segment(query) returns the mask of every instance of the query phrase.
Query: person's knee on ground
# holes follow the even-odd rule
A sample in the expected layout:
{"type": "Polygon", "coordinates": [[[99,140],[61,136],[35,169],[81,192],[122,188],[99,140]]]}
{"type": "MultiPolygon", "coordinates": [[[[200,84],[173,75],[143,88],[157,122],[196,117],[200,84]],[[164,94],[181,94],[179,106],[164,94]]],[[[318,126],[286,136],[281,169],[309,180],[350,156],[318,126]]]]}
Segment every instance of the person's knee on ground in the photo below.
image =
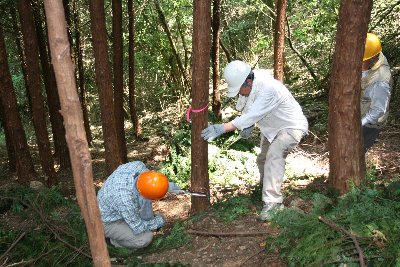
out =
{"type": "Polygon", "coordinates": [[[110,241],[113,246],[118,247],[123,247],[135,249],[148,247],[147,246],[152,242],[153,237],[153,233],[149,231],[138,235],[132,235],[124,239],[114,239],[110,238],[110,241]]]}

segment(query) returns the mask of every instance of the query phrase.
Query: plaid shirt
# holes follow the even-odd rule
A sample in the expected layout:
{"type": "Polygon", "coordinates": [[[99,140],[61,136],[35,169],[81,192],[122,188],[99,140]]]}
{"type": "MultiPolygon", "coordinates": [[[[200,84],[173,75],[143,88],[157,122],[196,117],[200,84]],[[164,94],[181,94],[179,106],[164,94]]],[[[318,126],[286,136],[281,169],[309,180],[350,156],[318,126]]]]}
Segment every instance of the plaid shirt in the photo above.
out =
{"type": "Polygon", "coordinates": [[[142,162],[138,161],[132,162],[121,165],[109,176],[103,186],[99,191],[97,197],[101,216],[103,223],[108,223],[123,219],[130,227],[135,235],[160,228],[164,225],[164,219],[159,215],[153,215],[151,201],[141,197],[137,190],[136,185],[137,176],[141,173],[148,170],[142,162]]]}

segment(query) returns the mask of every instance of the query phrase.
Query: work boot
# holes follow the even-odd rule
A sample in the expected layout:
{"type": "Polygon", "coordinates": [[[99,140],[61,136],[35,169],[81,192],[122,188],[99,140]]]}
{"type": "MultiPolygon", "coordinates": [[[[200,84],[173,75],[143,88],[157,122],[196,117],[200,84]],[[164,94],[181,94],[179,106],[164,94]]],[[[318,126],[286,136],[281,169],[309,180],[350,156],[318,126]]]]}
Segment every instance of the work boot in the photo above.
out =
{"type": "Polygon", "coordinates": [[[276,203],[268,202],[264,202],[264,205],[258,217],[258,220],[261,221],[267,221],[271,219],[273,214],[277,211],[280,210],[282,210],[284,207],[282,203],[276,203]]]}

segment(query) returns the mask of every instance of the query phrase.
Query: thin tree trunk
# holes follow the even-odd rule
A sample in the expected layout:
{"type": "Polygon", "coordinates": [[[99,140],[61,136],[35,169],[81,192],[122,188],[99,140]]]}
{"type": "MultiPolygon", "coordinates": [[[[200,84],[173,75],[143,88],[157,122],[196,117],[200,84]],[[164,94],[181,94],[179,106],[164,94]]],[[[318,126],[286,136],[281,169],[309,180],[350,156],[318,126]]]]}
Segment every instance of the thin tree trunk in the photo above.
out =
{"type": "Polygon", "coordinates": [[[361,126],[360,104],[361,88],[361,78],[362,62],[365,40],[372,7],[372,0],[358,1],[342,0],[340,5],[338,26],[337,30],[335,51],[333,59],[332,73],[329,96],[329,153],[330,167],[329,182],[342,193],[347,192],[352,183],[358,186],[361,184],[365,175],[365,159],[363,145],[361,126]]]}
{"type": "MultiPolygon", "coordinates": [[[[11,134],[6,124],[5,113],[6,112],[4,108],[3,109],[2,101],[0,101],[0,126],[3,127],[4,131],[6,145],[8,161],[8,167],[9,171],[14,172],[16,171],[16,161],[15,156],[16,158],[14,147],[12,143],[11,134]]],[[[2,75],[1,73],[0,76],[2,75]]]]}
{"type": "Polygon", "coordinates": [[[114,43],[113,50],[113,60],[114,66],[113,70],[114,76],[114,106],[116,126],[118,143],[119,144],[122,162],[127,163],[127,150],[125,138],[124,117],[124,111],[123,102],[124,98],[123,89],[123,51],[122,28],[122,7],[121,0],[112,0],[112,10],[113,18],[112,16],[113,39],[114,43]]]}
{"type": "Polygon", "coordinates": [[[136,106],[135,85],[135,26],[134,21],[135,15],[134,11],[133,0],[128,0],[128,5],[129,27],[129,84],[129,101],[130,115],[134,129],[135,139],[141,139],[142,133],[141,126],[139,122],[138,117],[136,106]]]}
{"type": "Polygon", "coordinates": [[[60,169],[70,169],[70,162],[68,149],[65,137],[65,131],[63,123],[63,119],[60,113],[60,103],[54,73],[48,55],[46,39],[47,39],[43,31],[42,22],[43,20],[40,13],[41,5],[35,1],[34,12],[36,31],[38,38],[38,44],[44,83],[47,96],[47,102],[49,110],[50,120],[52,131],[55,153],[58,159],[60,165],[60,169]]]}
{"type": "Polygon", "coordinates": [[[11,144],[12,149],[15,156],[15,163],[19,183],[26,185],[31,181],[37,180],[37,175],[35,172],[25,134],[18,109],[17,99],[13,88],[11,75],[9,71],[9,67],[7,59],[7,55],[1,25],[0,27],[0,99],[2,110],[2,114],[5,122],[4,127],[9,136],[8,140],[11,144]]]}
{"type": "MultiPolygon", "coordinates": [[[[211,19],[211,0],[195,1],[193,3],[194,10],[193,13],[193,59],[192,96],[192,105],[194,110],[198,110],[207,107],[208,103],[210,53],[211,43],[210,37],[211,19]]],[[[192,125],[191,168],[191,185],[193,191],[209,193],[208,162],[208,143],[201,138],[201,131],[208,126],[208,108],[198,113],[192,113],[192,125]]],[[[192,201],[191,212],[194,214],[207,210],[210,204],[208,198],[192,196],[192,201]]]]}
{"type": "Polygon", "coordinates": [[[219,88],[220,79],[219,74],[219,58],[220,52],[219,48],[220,32],[220,0],[213,0],[213,5],[212,34],[213,38],[212,45],[212,58],[213,80],[213,94],[212,109],[216,117],[220,120],[222,119],[221,106],[221,100],[219,88]]]}
{"type": "Polygon", "coordinates": [[[37,37],[34,25],[34,21],[33,17],[32,8],[28,0],[18,0],[18,7],[20,16],[22,32],[23,32],[24,49],[26,58],[27,81],[27,85],[29,92],[32,105],[33,120],[36,136],[41,164],[44,172],[48,177],[47,182],[48,186],[56,185],[57,181],[48,133],[46,123],[43,97],[41,91],[41,85],[39,69],[39,61],[37,37]]]}
{"type": "MultiPolygon", "coordinates": [[[[86,91],[84,72],[83,57],[81,41],[80,25],[79,16],[79,12],[74,11],[74,18],[75,34],[75,38],[76,42],[75,46],[77,58],[78,73],[78,77],[80,92],[80,98],[81,106],[83,114],[83,119],[85,128],[86,138],[89,145],[90,146],[92,142],[92,138],[88,113],[86,91]]],[[[74,0],[74,7],[76,3],[74,0]]]]}
{"type": "Polygon", "coordinates": [[[287,0],[277,0],[277,14],[275,22],[275,33],[274,56],[274,78],[283,82],[284,78],[284,51],[285,29],[285,22],[286,14],[287,0]]]}
{"type": "Polygon", "coordinates": [[[64,11],[61,0],[44,0],[49,32],[49,37],[53,63],[57,81],[63,115],[66,128],[67,140],[70,151],[74,179],[78,203],[81,209],[83,217],[85,221],[94,266],[111,266],[107,247],[105,242],[103,226],[100,218],[100,214],[95,191],[93,184],[93,177],[90,153],[83,124],[83,115],[80,106],[76,88],[74,68],[70,54],[70,46],[68,41],[64,11]]]}
{"type": "Polygon", "coordinates": [[[120,148],[118,142],[113,101],[111,69],[108,59],[107,34],[106,29],[104,9],[104,1],[100,0],[89,0],[91,23],[91,29],[92,33],[95,62],[96,76],[96,83],[99,90],[103,136],[105,149],[106,170],[109,175],[122,163],[120,148]]]}
{"type": "Polygon", "coordinates": [[[181,76],[183,80],[183,85],[188,88],[190,83],[189,82],[184,67],[173,40],[172,37],[169,27],[164,14],[158,0],[154,0],[155,5],[159,18],[160,21],[165,33],[166,33],[168,39],[172,50],[172,52],[176,60],[181,76]]]}

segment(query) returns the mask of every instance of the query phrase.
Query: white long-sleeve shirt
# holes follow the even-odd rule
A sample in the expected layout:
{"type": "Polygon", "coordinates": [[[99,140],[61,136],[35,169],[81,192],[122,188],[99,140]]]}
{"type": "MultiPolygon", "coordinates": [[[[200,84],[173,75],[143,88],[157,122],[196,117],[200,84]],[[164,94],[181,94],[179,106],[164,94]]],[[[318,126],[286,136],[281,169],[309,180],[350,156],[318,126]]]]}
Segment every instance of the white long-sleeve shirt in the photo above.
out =
{"type": "Polygon", "coordinates": [[[285,129],[298,129],[307,132],[308,130],[308,123],[306,118],[304,115],[300,106],[289,91],[280,81],[276,80],[265,70],[255,70],[252,91],[254,90],[255,95],[250,97],[246,106],[249,106],[245,110],[242,115],[234,119],[232,122],[236,128],[242,130],[257,123],[262,134],[271,142],[280,130],[285,129]]]}
{"type": "Polygon", "coordinates": [[[366,88],[363,96],[362,97],[363,99],[367,99],[371,102],[370,107],[368,111],[362,118],[362,126],[369,124],[378,124],[378,119],[382,117],[388,110],[391,92],[391,89],[388,82],[382,81],[377,82],[373,83],[366,88]]]}

